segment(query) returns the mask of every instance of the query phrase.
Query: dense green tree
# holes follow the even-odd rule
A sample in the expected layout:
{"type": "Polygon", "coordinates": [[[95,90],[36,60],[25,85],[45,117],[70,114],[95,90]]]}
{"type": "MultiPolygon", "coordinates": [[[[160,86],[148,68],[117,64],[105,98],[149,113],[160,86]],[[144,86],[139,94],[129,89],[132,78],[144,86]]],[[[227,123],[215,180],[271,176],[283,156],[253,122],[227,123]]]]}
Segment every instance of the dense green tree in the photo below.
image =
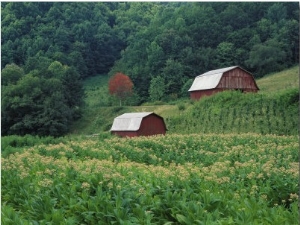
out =
{"type": "Polygon", "coordinates": [[[179,93],[180,93],[181,87],[183,85],[184,81],[184,69],[183,65],[179,62],[175,60],[170,59],[166,61],[166,64],[162,71],[162,76],[165,78],[166,94],[174,97],[177,98],[179,93]]]}
{"type": "Polygon", "coordinates": [[[279,29],[278,34],[277,40],[281,41],[282,45],[281,45],[287,56],[286,61],[287,65],[292,65],[299,62],[299,22],[295,20],[287,20],[282,22],[283,26],[279,29]]]}
{"type": "Polygon", "coordinates": [[[38,114],[36,115],[36,119],[32,118],[36,123],[35,125],[34,134],[43,135],[59,136],[64,134],[69,131],[70,125],[73,120],[73,113],[74,109],[73,109],[67,105],[63,90],[63,85],[58,79],[52,78],[51,79],[43,80],[43,102],[42,107],[38,114]]]}
{"type": "Polygon", "coordinates": [[[266,18],[273,22],[273,23],[277,23],[287,18],[287,10],[284,4],[279,2],[274,4],[273,4],[268,8],[266,18]]]}
{"type": "Polygon", "coordinates": [[[25,63],[24,67],[25,73],[28,73],[33,70],[39,70],[37,71],[46,70],[48,68],[52,61],[52,60],[47,57],[43,56],[43,53],[39,54],[37,54],[33,57],[29,57],[25,63]]]}
{"type": "Polygon", "coordinates": [[[222,42],[217,46],[216,53],[216,57],[217,63],[219,67],[228,67],[236,64],[236,50],[234,44],[229,42],[222,42]]]}
{"type": "Polygon", "coordinates": [[[67,67],[61,78],[61,80],[63,87],[63,91],[62,91],[67,107],[68,107],[73,110],[72,111],[72,118],[74,119],[78,119],[81,115],[81,111],[80,107],[82,106],[84,93],[82,82],[80,76],[80,75],[74,67],[67,67]]]}
{"type": "Polygon", "coordinates": [[[153,101],[158,101],[162,100],[165,95],[165,81],[163,77],[159,76],[152,78],[150,83],[149,92],[150,99],[153,101]]]}
{"type": "Polygon", "coordinates": [[[187,97],[189,96],[189,92],[188,91],[190,87],[191,87],[194,80],[192,79],[188,79],[184,84],[181,89],[181,97],[187,97]]]}
{"type": "Polygon", "coordinates": [[[248,26],[248,22],[247,15],[244,11],[242,6],[241,8],[238,4],[234,3],[228,3],[226,8],[220,13],[220,20],[221,20],[223,25],[225,26],[229,26],[231,30],[236,30],[244,28],[248,26]]]}
{"type": "Polygon", "coordinates": [[[35,124],[35,119],[37,115],[40,110],[41,90],[41,79],[30,74],[28,74],[19,79],[17,83],[4,86],[2,86],[2,99],[1,103],[2,117],[2,134],[16,134],[23,135],[27,133],[32,133],[36,127],[35,124]]]}
{"type": "Polygon", "coordinates": [[[249,60],[246,61],[246,62],[250,68],[256,72],[260,77],[269,72],[280,70],[283,68],[283,64],[286,58],[286,53],[280,47],[281,43],[276,40],[272,39],[271,39],[266,42],[262,44],[258,44],[254,46],[250,53],[249,60]]]}
{"type": "Polygon", "coordinates": [[[165,55],[161,46],[159,46],[154,40],[148,47],[146,50],[147,52],[148,57],[147,62],[147,66],[149,69],[150,74],[159,74],[160,71],[163,65],[165,59],[165,55]]]}
{"type": "Polygon", "coordinates": [[[275,31],[275,28],[271,21],[265,18],[262,18],[261,20],[257,22],[257,30],[261,41],[264,42],[269,39],[271,38],[275,31]]]}
{"type": "Polygon", "coordinates": [[[24,77],[24,70],[20,67],[15,64],[7,64],[3,70],[1,72],[1,85],[6,86],[12,84],[16,84],[20,78],[21,79],[23,75],[24,77]]]}
{"type": "MultiPolygon", "coordinates": [[[[56,61],[49,63],[47,67],[42,67],[47,65],[47,60],[45,60],[40,68],[38,64],[36,68],[25,74],[21,68],[13,64],[5,67],[2,71],[2,79],[1,90],[2,98],[1,105],[2,115],[1,119],[2,123],[2,135],[12,134],[25,135],[25,134],[58,136],[64,134],[69,130],[71,122],[80,117],[80,109],[82,102],[83,93],[82,86],[79,75],[74,68],[71,68],[56,61]]],[[[29,64],[27,69],[30,69],[29,64]]]]}

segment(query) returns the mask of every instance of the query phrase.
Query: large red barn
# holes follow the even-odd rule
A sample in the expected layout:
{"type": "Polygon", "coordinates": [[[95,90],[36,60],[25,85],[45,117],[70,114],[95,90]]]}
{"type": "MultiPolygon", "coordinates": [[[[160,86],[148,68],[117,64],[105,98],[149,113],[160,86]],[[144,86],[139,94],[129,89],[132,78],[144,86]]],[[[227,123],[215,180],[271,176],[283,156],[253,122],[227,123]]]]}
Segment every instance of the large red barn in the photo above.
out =
{"type": "Polygon", "coordinates": [[[254,79],[253,75],[245,70],[238,66],[229,67],[210,71],[196,77],[192,85],[189,90],[191,99],[197,100],[205,96],[209,96],[221,91],[230,90],[238,90],[242,92],[257,92],[259,89],[254,79]]]}
{"type": "Polygon", "coordinates": [[[139,113],[125,113],[119,116],[114,119],[113,124],[111,128],[111,133],[123,137],[148,136],[153,135],[163,134],[163,136],[166,132],[166,126],[163,118],[160,116],[152,112],[141,112],[139,113]]]}

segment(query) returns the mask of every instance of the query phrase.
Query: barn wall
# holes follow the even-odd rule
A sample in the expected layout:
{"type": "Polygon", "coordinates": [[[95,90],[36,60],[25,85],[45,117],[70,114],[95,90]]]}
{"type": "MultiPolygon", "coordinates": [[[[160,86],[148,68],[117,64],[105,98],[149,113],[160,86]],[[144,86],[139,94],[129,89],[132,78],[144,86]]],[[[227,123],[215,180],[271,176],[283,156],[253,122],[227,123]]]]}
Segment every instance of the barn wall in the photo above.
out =
{"type": "Polygon", "coordinates": [[[157,116],[152,114],[144,118],[143,119],[141,123],[140,129],[138,131],[138,135],[141,136],[146,136],[160,134],[165,134],[166,132],[165,124],[163,118],[157,116]]]}
{"type": "Polygon", "coordinates": [[[242,90],[246,92],[257,92],[258,90],[257,86],[254,79],[251,74],[250,74],[243,70],[239,68],[235,68],[235,69],[225,72],[222,77],[217,87],[217,88],[230,89],[238,89],[242,90]]]}
{"type": "Polygon", "coordinates": [[[118,136],[123,137],[133,137],[138,136],[138,135],[136,131],[112,131],[111,133],[118,136]]]}
{"type": "Polygon", "coordinates": [[[225,89],[210,89],[208,90],[202,90],[190,92],[190,98],[193,100],[197,100],[205,96],[210,96],[219,92],[223,91],[225,89]]]}

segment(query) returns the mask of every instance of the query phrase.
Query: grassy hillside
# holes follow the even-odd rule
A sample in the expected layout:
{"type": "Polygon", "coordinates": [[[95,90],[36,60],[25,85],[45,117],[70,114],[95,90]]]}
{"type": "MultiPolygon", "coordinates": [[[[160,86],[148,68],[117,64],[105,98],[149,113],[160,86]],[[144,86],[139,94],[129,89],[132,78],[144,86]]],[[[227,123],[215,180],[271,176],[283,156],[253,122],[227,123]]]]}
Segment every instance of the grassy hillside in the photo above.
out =
{"type": "Polygon", "coordinates": [[[265,76],[257,81],[260,91],[256,94],[244,94],[233,92],[226,92],[215,95],[196,102],[186,99],[178,100],[177,102],[168,104],[153,104],[149,103],[141,106],[118,106],[118,101],[109,96],[107,88],[108,78],[104,76],[93,77],[86,80],[84,85],[85,89],[86,97],[85,101],[86,105],[82,119],[76,122],[72,129],[72,134],[97,134],[105,131],[109,131],[114,118],[119,115],[126,112],[133,112],[152,111],[164,117],[168,127],[169,133],[182,133],[186,134],[191,133],[229,133],[233,132],[244,133],[246,132],[284,134],[298,134],[298,125],[299,105],[298,101],[299,91],[299,67],[298,66],[276,73],[265,76]]]}
{"type": "Polygon", "coordinates": [[[295,67],[276,73],[271,74],[257,80],[257,83],[260,89],[260,93],[269,94],[273,94],[278,92],[279,91],[283,91],[288,89],[299,88],[299,68],[300,67],[296,66],[295,67]]]}

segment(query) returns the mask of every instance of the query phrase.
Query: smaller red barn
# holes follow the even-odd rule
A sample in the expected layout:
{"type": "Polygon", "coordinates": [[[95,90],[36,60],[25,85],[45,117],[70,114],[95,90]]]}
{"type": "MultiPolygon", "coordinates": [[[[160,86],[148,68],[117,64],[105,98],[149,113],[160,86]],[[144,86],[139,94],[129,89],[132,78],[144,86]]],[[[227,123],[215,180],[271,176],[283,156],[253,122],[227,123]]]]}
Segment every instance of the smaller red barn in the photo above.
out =
{"type": "Polygon", "coordinates": [[[140,112],[138,113],[125,113],[119,116],[114,119],[113,124],[111,128],[111,133],[123,137],[147,136],[161,134],[165,135],[167,129],[163,118],[160,116],[152,112],[140,112]]]}
{"type": "Polygon", "coordinates": [[[252,74],[238,66],[231,67],[223,68],[220,69],[209,71],[196,77],[192,85],[189,90],[191,99],[197,100],[205,96],[209,96],[221,91],[230,90],[238,90],[242,92],[257,92],[259,89],[256,83],[252,74]]]}

